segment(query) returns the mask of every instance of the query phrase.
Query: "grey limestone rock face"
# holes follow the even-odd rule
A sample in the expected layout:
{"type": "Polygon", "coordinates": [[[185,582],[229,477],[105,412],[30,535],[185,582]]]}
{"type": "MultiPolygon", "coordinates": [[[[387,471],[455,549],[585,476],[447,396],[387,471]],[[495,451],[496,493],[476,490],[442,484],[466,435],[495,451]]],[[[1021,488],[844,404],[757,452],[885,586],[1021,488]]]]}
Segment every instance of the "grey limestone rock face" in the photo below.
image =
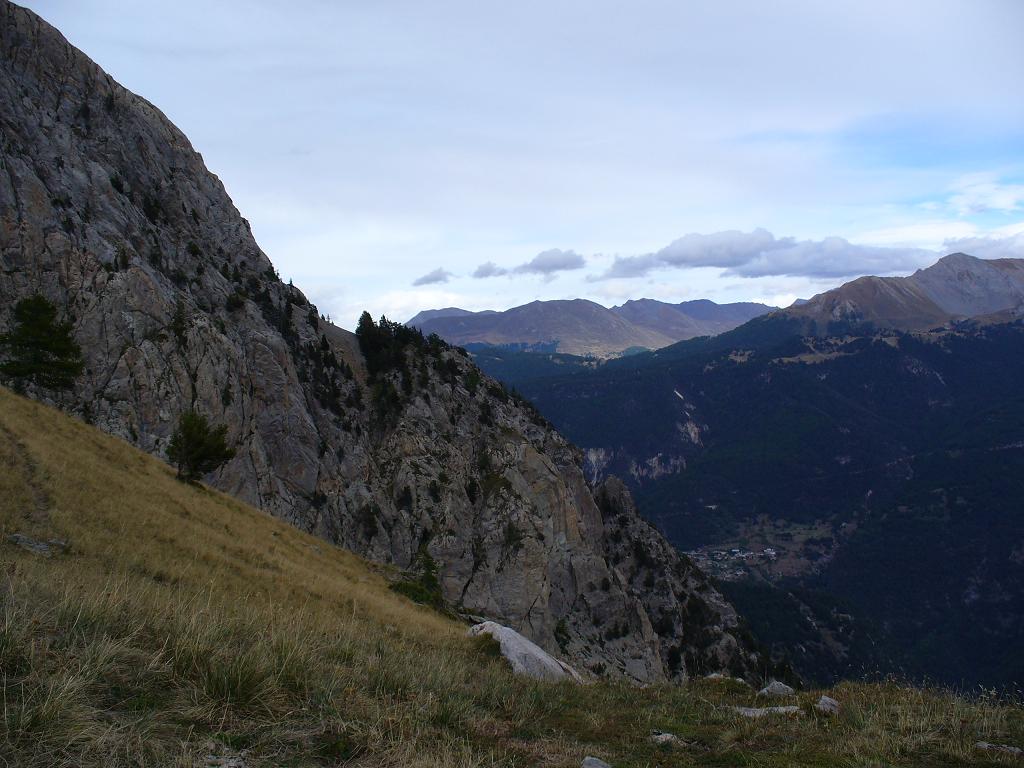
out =
{"type": "Polygon", "coordinates": [[[736,612],[652,529],[641,522],[622,488],[604,491],[620,508],[612,517],[598,504],[582,473],[580,454],[527,406],[478,371],[460,349],[424,342],[404,350],[395,369],[370,377],[354,335],[327,322],[296,287],[282,282],[223,187],[180,131],[155,106],[129,92],[37,16],[4,0],[0,2],[0,333],[10,321],[10,308],[20,299],[39,292],[55,304],[83,349],[86,369],[71,394],[32,392],[155,455],[163,456],[178,416],[190,407],[227,426],[236,457],[205,481],[331,542],[404,570],[434,563],[445,600],[458,610],[491,618],[582,669],[644,681],[684,678],[687,666],[751,670],[759,661],[737,629],[736,612]]]}
{"type": "Polygon", "coordinates": [[[742,650],[753,643],[736,611],[710,583],[706,575],[640,516],[624,482],[612,476],[594,491],[603,518],[605,544],[616,583],[635,599],[643,614],[642,630],[650,629],[649,636],[655,644],[665,673],[670,679],[683,680],[690,676],[701,676],[712,670],[728,670],[734,677],[754,679],[760,670],[761,659],[742,650]]]}

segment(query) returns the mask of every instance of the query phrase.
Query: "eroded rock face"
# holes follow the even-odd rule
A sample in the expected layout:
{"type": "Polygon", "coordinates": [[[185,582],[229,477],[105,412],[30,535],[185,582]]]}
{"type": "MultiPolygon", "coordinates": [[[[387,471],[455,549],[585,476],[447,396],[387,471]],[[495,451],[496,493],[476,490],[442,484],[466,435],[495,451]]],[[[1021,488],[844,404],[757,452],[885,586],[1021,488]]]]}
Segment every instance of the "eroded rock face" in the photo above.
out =
{"type": "Polygon", "coordinates": [[[595,490],[595,498],[603,517],[605,546],[616,581],[636,602],[643,614],[642,633],[648,630],[666,673],[673,680],[725,670],[738,677],[754,679],[761,671],[759,659],[744,652],[753,642],[735,610],[709,582],[705,574],[666,540],[660,532],[639,516],[631,496],[623,482],[613,476],[595,490]]]}
{"type": "Polygon", "coordinates": [[[0,0],[0,333],[6,328],[14,302],[30,294],[43,293],[69,319],[86,358],[86,371],[60,405],[151,453],[163,455],[179,413],[193,406],[228,428],[238,454],[207,481],[297,526],[369,557],[406,568],[435,562],[445,600],[467,613],[486,616],[520,632],[544,649],[592,671],[648,681],[684,677],[687,665],[750,670],[758,660],[737,632],[735,612],[658,534],[641,522],[622,488],[604,492],[617,505],[613,523],[596,503],[581,470],[581,456],[531,410],[478,372],[462,352],[442,344],[410,346],[399,367],[369,378],[355,336],[326,322],[298,289],[282,283],[218,180],[180,132],[152,105],[127,91],[34,14],[0,0]]]}

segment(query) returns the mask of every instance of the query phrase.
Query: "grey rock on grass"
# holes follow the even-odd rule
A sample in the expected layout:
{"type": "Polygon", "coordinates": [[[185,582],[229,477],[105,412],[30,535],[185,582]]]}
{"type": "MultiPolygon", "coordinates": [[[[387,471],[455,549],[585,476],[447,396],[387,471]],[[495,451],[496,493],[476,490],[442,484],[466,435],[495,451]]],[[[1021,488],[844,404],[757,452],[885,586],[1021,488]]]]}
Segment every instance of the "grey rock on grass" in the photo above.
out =
{"type": "Polygon", "coordinates": [[[650,737],[651,742],[659,746],[677,746],[683,743],[679,737],[671,733],[653,730],[650,737]]]}
{"type": "Polygon", "coordinates": [[[501,654],[509,663],[514,673],[537,679],[557,681],[567,679],[583,683],[582,677],[570,666],[553,657],[538,646],[514,630],[491,621],[487,621],[471,627],[468,634],[474,637],[484,635],[490,636],[499,643],[501,654]]]}
{"type": "Polygon", "coordinates": [[[733,710],[742,716],[750,718],[759,718],[767,715],[776,714],[799,714],[799,707],[790,705],[792,706],[779,706],[758,708],[744,707],[732,707],[733,710]]]}
{"type": "Polygon", "coordinates": [[[815,705],[815,709],[824,714],[833,715],[838,714],[840,710],[840,703],[835,699],[824,695],[823,694],[815,705]]]}
{"type": "Polygon", "coordinates": [[[795,692],[793,688],[780,681],[773,680],[758,692],[759,696],[781,697],[793,695],[795,692]]]}
{"type": "Polygon", "coordinates": [[[63,540],[53,539],[46,541],[39,541],[25,535],[18,533],[14,533],[7,537],[8,541],[12,544],[20,547],[42,557],[50,557],[54,554],[60,552],[66,552],[69,548],[69,543],[63,540]]]}
{"type": "Polygon", "coordinates": [[[976,742],[976,748],[986,751],[990,751],[1017,756],[1024,755],[1024,750],[1018,747],[1009,745],[996,744],[983,741],[976,742]]]}

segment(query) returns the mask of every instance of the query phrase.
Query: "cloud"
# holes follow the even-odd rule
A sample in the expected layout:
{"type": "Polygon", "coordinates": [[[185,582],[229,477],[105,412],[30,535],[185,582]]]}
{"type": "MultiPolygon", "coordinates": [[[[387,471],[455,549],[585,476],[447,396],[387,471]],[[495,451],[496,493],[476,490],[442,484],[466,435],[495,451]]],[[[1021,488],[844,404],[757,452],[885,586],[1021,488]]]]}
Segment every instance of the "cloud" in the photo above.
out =
{"type": "Polygon", "coordinates": [[[1024,184],[1009,184],[1001,183],[992,174],[978,174],[963,178],[957,188],[958,192],[949,198],[949,203],[961,216],[995,211],[1009,213],[1024,209],[1024,184]]]}
{"type": "Polygon", "coordinates": [[[744,277],[796,276],[815,278],[837,278],[866,274],[886,274],[914,269],[934,259],[935,252],[917,248],[858,245],[839,237],[828,237],[818,241],[806,240],[800,241],[792,237],[777,238],[769,231],[759,227],[750,233],[733,230],[707,234],[692,233],[676,240],[657,252],[627,257],[616,257],[608,271],[592,279],[641,277],[656,269],[675,268],[713,267],[725,270],[725,274],[744,277]]]}
{"type": "Polygon", "coordinates": [[[1024,230],[1004,238],[990,237],[986,236],[946,240],[944,245],[947,252],[962,252],[980,258],[1024,258],[1024,230]]]}
{"type": "Polygon", "coordinates": [[[518,273],[539,274],[549,277],[558,272],[584,268],[586,262],[583,256],[572,250],[550,249],[539,254],[530,261],[515,267],[513,272],[518,273]]]}
{"type": "Polygon", "coordinates": [[[447,283],[450,278],[454,276],[454,274],[440,267],[414,280],[412,286],[419,286],[443,283],[447,283]]]}
{"type": "Polygon", "coordinates": [[[857,239],[861,244],[888,246],[914,247],[940,251],[946,241],[974,237],[979,233],[979,228],[973,223],[963,220],[928,219],[923,221],[880,228],[858,234],[857,239]]]}
{"type": "Polygon", "coordinates": [[[477,279],[506,275],[508,270],[495,264],[494,262],[488,261],[478,266],[471,276],[477,279]]]}

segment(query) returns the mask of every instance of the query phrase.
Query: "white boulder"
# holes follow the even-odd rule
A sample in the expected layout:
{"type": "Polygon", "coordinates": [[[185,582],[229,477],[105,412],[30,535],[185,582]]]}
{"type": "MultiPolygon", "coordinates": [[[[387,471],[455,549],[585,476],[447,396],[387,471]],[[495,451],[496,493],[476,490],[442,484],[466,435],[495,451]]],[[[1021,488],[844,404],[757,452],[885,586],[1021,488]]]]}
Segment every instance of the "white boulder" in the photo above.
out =
{"type": "Polygon", "coordinates": [[[501,654],[510,664],[514,673],[536,679],[558,681],[566,678],[582,683],[583,679],[572,667],[555,658],[531,641],[514,630],[491,621],[485,621],[470,628],[468,634],[472,636],[489,635],[499,643],[501,654]]]}

